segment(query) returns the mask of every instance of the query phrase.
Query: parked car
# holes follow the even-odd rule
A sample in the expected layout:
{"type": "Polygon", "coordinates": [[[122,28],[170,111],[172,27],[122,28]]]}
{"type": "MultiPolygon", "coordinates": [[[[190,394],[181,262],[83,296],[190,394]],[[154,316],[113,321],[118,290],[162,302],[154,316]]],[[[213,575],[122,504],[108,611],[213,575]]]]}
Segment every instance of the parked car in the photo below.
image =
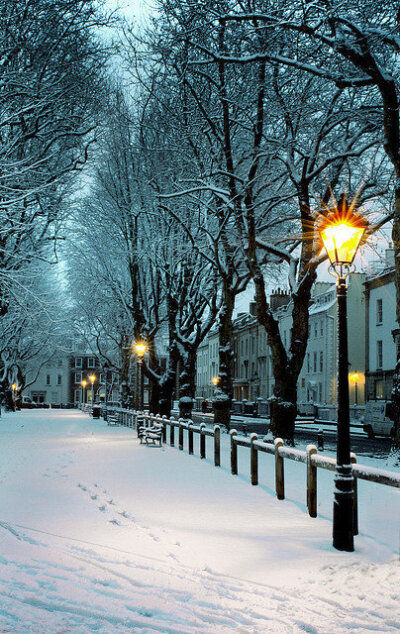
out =
{"type": "Polygon", "coordinates": [[[21,408],[28,409],[36,408],[37,406],[37,404],[33,402],[31,398],[27,396],[22,396],[21,403],[21,408]]]}
{"type": "Polygon", "coordinates": [[[379,400],[374,401],[367,401],[365,408],[365,411],[363,423],[363,428],[370,438],[374,438],[376,436],[394,436],[394,423],[392,417],[392,405],[391,401],[379,400]]]}

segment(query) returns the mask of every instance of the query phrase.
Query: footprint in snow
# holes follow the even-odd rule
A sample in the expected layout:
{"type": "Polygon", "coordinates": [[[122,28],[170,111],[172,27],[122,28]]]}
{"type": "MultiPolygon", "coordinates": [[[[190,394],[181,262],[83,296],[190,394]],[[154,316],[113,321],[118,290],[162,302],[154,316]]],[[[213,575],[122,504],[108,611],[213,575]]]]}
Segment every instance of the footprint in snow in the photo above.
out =
{"type": "Polygon", "coordinates": [[[93,495],[92,495],[89,497],[93,500],[95,500],[99,497],[95,494],[93,495]]]}
{"type": "Polygon", "coordinates": [[[104,505],[100,506],[98,508],[101,512],[105,512],[106,510],[106,506],[104,505]]]}
{"type": "Polygon", "coordinates": [[[117,519],[116,519],[109,520],[110,523],[116,525],[120,526],[121,525],[119,521],[117,519]]]}
{"type": "Polygon", "coordinates": [[[112,500],[114,499],[109,499],[111,500],[107,500],[107,503],[111,505],[115,505],[114,501],[112,500]]]}

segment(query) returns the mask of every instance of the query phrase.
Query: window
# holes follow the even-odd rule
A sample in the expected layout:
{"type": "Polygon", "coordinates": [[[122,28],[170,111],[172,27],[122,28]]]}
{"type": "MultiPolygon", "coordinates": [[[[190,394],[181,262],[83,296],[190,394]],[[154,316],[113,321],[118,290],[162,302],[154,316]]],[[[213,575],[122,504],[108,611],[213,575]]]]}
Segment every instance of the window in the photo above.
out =
{"type": "Polygon", "coordinates": [[[63,363],[62,359],[59,359],[58,362],[58,367],[62,367],[63,363]]]}
{"type": "Polygon", "coordinates": [[[82,379],[82,373],[80,372],[76,372],[75,375],[75,383],[80,383],[82,379]]]}
{"type": "Polygon", "coordinates": [[[318,324],[316,321],[314,324],[314,337],[317,338],[318,336],[318,324]]]}
{"type": "Polygon", "coordinates": [[[75,367],[80,368],[82,368],[82,358],[79,357],[75,359],[75,367]]]}
{"type": "Polygon", "coordinates": [[[318,386],[319,402],[322,403],[322,383],[319,383],[318,386]]]}
{"type": "Polygon", "coordinates": [[[93,357],[89,357],[88,360],[88,368],[94,368],[95,366],[95,359],[93,357]]]}
{"type": "Polygon", "coordinates": [[[49,385],[51,384],[50,379],[50,375],[47,374],[46,377],[46,384],[49,385]]]}
{"type": "Polygon", "coordinates": [[[323,351],[320,351],[320,369],[319,367],[321,374],[323,371],[323,351]]]}
{"type": "Polygon", "coordinates": [[[382,340],[378,340],[377,343],[377,368],[380,369],[383,367],[383,344],[382,340]]]}
{"type": "Polygon", "coordinates": [[[311,370],[310,367],[310,353],[307,353],[307,371],[309,374],[311,370]]]}
{"type": "Polygon", "coordinates": [[[378,299],[376,303],[376,314],[377,322],[376,320],[377,325],[382,324],[383,318],[383,301],[382,299],[378,299]]]}
{"type": "Polygon", "coordinates": [[[321,319],[320,326],[320,334],[322,338],[324,334],[324,323],[321,319]]]}
{"type": "Polygon", "coordinates": [[[314,352],[313,355],[313,370],[315,374],[317,371],[317,352],[314,352]]]}
{"type": "Polygon", "coordinates": [[[62,384],[62,376],[60,375],[58,375],[57,380],[57,384],[60,385],[62,384]]]}

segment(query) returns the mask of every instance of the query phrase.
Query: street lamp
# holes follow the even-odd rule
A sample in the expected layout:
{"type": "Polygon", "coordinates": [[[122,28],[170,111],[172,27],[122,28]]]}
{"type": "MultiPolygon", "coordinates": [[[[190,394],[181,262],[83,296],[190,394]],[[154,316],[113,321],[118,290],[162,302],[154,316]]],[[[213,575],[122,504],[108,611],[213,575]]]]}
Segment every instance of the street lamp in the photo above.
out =
{"type": "Polygon", "coordinates": [[[350,375],[350,378],[354,384],[354,404],[357,405],[358,405],[358,385],[359,375],[357,371],[356,371],[350,375]]]}
{"type": "Polygon", "coordinates": [[[12,383],[11,386],[13,397],[13,412],[15,409],[15,404],[16,400],[15,395],[17,388],[18,387],[16,383],[12,383]]]}
{"type": "Polygon", "coordinates": [[[348,358],[347,321],[347,309],[346,302],[347,288],[346,279],[367,225],[364,219],[347,206],[344,196],[334,212],[323,219],[320,234],[331,264],[331,270],[337,278],[338,330],[338,404],[337,427],[337,455],[335,477],[333,519],[333,545],[337,550],[354,551],[353,522],[353,478],[350,457],[350,428],[349,403],[348,358]]]}
{"type": "Polygon", "coordinates": [[[212,379],[212,382],[215,387],[219,387],[218,386],[220,382],[220,377],[216,376],[215,375],[212,379]]]}
{"type": "Polygon", "coordinates": [[[86,400],[85,392],[87,384],[88,383],[87,380],[82,380],[81,383],[81,406],[86,400]]]}
{"type": "Polygon", "coordinates": [[[96,375],[93,374],[89,376],[89,379],[91,383],[91,405],[93,409],[94,397],[94,383],[96,379],[96,375]]]}
{"type": "Polygon", "coordinates": [[[143,375],[142,366],[143,358],[147,351],[148,347],[145,341],[138,341],[134,344],[133,348],[136,355],[138,364],[137,369],[136,391],[137,409],[142,412],[143,409],[143,375]]]}

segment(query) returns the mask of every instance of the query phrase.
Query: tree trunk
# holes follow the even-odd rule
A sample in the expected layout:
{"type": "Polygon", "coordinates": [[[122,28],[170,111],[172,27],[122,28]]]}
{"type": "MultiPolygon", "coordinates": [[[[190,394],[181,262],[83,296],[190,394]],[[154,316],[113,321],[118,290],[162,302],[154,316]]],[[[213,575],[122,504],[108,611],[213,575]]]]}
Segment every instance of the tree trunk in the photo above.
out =
{"type": "Polygon", "coordinates": [[[297,414],[297,377],[292,375],[288,369],[283,368],[283,371],[275,372],[275,380],[274,395],[270,401],[271,408],[270,413],[270,429],[275,437],[280,437],[288,441],[289,444],[294,444],[294,438],[295,422],[297,414]]]}
{"type": "Polygon", "coordinates": [[[188,345],[181,356],[180,387],[179,411],[182,418],[191,418],[194,402],[196,387],[196,366],[197,348],[194,348],[188,345]]]}
{"type": "Polygon", "coordinates": [[[234,355],[232,347],[233,335],[233,328],[232,319],[234,307],[235,295],[226,288],[224,290],[224,301],[219,316],[219,377],[220,381],[218,385],[220,396],[225,396],[225,405],[218,408],[222,410],[219,416],[229,431],[230,426],[231,406],[233,395],[232,379],[233,371],[233,357],[234,355]]]}

